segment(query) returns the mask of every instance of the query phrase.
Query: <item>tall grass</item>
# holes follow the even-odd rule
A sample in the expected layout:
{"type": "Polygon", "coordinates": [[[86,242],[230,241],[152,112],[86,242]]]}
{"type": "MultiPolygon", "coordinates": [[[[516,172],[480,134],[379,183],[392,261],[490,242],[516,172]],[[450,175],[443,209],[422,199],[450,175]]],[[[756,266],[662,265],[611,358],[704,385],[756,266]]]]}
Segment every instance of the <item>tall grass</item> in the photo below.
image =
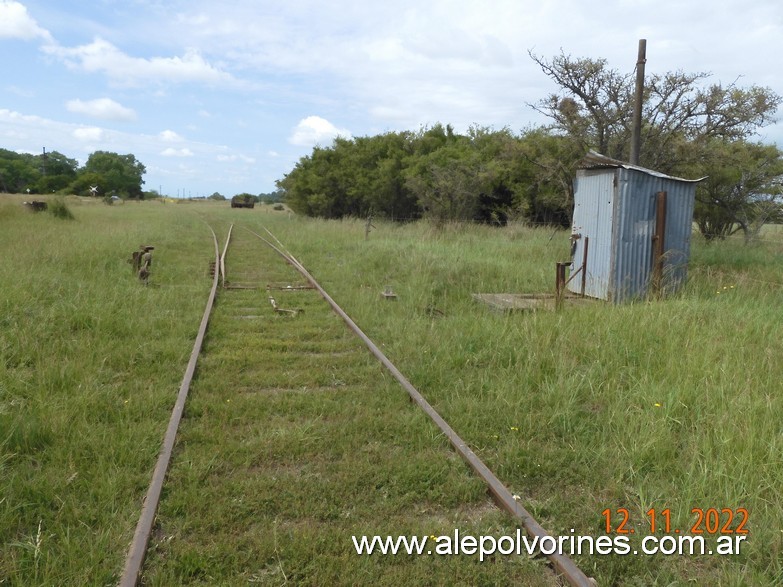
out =
{"type": "Polygon", "coordinates": [[[73,220],[74,216],[70,209],[65,202],[63,198],[57,198],[50,200],[48,207],[48,211],[57,218],[65,220],[73,220]]]}
{"type": "Polygon", "coordinates": [[[748,508],[751,536],[740,555],[731,557],[583,557],[582,567],[595,570],[601,584],[662,584],[692,581],[702,584],[771,584],[782,579],[783,501],[776,489],[783,480],[783,447],[777,414],[783,409],[780,320],[783,297],[781,244],[777,239],[752,248],[735,241],[707,245],[696,237],[687,288],[667,300],[615,306],[598,302],[561,311],[498,315],[471,300],[473,292],[551,292],[555,261],[567,258],[567,234],[513,226],[502,229],[464,227],[436,230],[423,224],[402,226],[382,225],[364,243],[361,222],[323,222],[320,229],[300,230],[296,220],[278,226],[282,238],[373,339],[383,342],[390,357],[552,532],[602,534],[604,509],[629,508],[637,534],[650,532],[646,511],[671,509],[673,527],[688,531],[694,523],[692,508],[748,508]],[[377,294],[387,282],[393,284],[399,302],[383,306],[377,294]]]}
{"type": "Polygon", "coordinates": [[[263,284],[298,283],[302,278],[248,233],[235,229],[233,251],[228,255],[229,281],[261,284],[262,290],[221,291],[200,373],[191,391],[189,407],[181,428],[180,445],[159,512],[159,529],[145,568],[144,582],[149,585],[266,583],[271,584],[350,585],[448,584],[458,577],[465,584],[520,583],[554,584],[551,576],[534,561],[512,558],[483,566],[469,558],[361,557],[352,552],[352,534],[452,534],[457,515],[463,532],[494,533],[508,521],[488,504],[485,488],[450,451],[444,439],[411,403],[314,291],[274,292],[281,306],[305,310],[295,317],[274,314],[266,299],[263,284]],[[244,247],[249,255],[237,255],[244,247]]]}
{"type": "Polygon", "coordinates": [[[26,213],[17,197],[0,196],[0,282],[0,526],[0,582],[15,584],[106,584],[115,582],[159,444],[199,320],[209,282],[205,274],[210,245],[201,222],[181,209],[145,206],[112,209],[93,202],[70,198],[67,206],[77,210],[75,222],[64,223],[52,215],[26,213]],[[126,260],[143,242],[157,245],[154,271],[149,288],[142,288],[126,260]]]}
{"type": "MultiPolygon", "coordinates": [[[[498,314],[471,299],[478,292],[552,292],[555,262],[568,257],[567,234],[516,225],[502,228],[382,223],[365,240],[363,221],[314,221],[264,209],[231,211],[227,206],[147,203],[111,207],[69,198],[76,221],[64,223],[49,215],[29,215],[15,198],[1,196],[0,207],[0,427],[0,579],[12,584],[105,584],[115,582],[198,323],[209,283],[206,273],[212,245],[200,216],[224,225],[231,221],[270,228],[386,353],[548,530],[559,533],[604,534],[604,510],[628,509],[637,536],[649,533],[648,509],[670,509],[672,526],[687,532],[694,521],[691,508],[748,508],[750,535],[738,556],[583,556],[576,562],[603,585],[770,585],[783,583],[783,473],[781,325],[783,242],[778,231],[751,247],[735,240],[707,245],[695,237],[687,287],[668,299],[617,306],[597,302],[553,312],[498,314]],[[142,243],[156,246],[150,287],[141,287],[125,261],[142,243]],[[399,297],[388,303],[379,295],[388,284],[399,297]]],[[[432,561],[424,558],[409,575],[396,564],[334,558],[326,544],[353,530],[348,518],[341,519],[346,488],[325,482],[336,465],[347,475],[384,458],[383,443],[402,433],[428,454],[402,463],[385,486],[391,501],[382,515],[399,522],[400,533],[416,528],[411,516],[392,514],[416,502],[409,494],[397,498],[391,488],[416,486],[419,467],[435,481],[451,482],[465,499],[476,500],[476,487],[449,468],[440,474],[432,466],[444,453],[430,444],[441,440],[423,418],[406,415],[377,431],[383,441],[355,446],[369,426],[329,396],[309,404],[299,395],[277,394],[266,406],[246,403],[236,412],[227,401],[246,375],[219,352],[209,359],[224,366],[222,378],[204,381],[217,394],[197,396],[188,409],[195,418],[261,426],[256,465],[308,488],[323,487],[317,523],[306,516],[306,491],[265,499],[259,510],[226,498],[220,485],[230,466],[253,458],[248,446],[232,443],[229,462],[204,460],[206,431],[194,427],[177,470],[184,484],[207,481],[214,511],[229,524],[265,513],[260,528],[234,526],[235,555],[224,559],[211,550],[209,532],[232,534],[217,524],[173,558],[179,570],[154,575],[161,584],[174,575],[205,583],[215,569],[251,565],[247,581],[284,582],[293,563],[302,581],[339,580],[347,560],[355,580],[431,578],[432,561]],[[274,513],[289,507],[302,513],[301,523],[281,525],[274,513]],[[318,438],[339,439],[340,422],[355,440],[319,445],[318,438]],[[310,472],[274,457],[314,459],[310,472]],[[254,568],[242,553],[272,553],[254,568]]],[[[314,359],[308,371],[272,370],[281,387],[295,377],[311,377],[327,386],[340,376],[314,359]]],[[[394,418],[383,398],[404,398],[404,392],[387,381],[369,411],[394,418]]],[[[188,504],[174,493],[166,511],[184,520],[183,536],[188,535],[188,504]]],[[[442,510],[421,515],[434,525],[461,524],[460,518],[442,510]]],[[[323,353],[322,326],[306,332],[312,353],[323,353]]],[[[256,490],[258,481],[240,477],[235,489],[256,490]]],[[[355,510],[373,520],[366,503],[355,510]]],[[[487,570],[485,583],[502,577],[487,570]]],[[[216,321],[213,336],[227,335],[216,321]]],[[[509,521],[491,518],[498,529],[509,521]]]]}

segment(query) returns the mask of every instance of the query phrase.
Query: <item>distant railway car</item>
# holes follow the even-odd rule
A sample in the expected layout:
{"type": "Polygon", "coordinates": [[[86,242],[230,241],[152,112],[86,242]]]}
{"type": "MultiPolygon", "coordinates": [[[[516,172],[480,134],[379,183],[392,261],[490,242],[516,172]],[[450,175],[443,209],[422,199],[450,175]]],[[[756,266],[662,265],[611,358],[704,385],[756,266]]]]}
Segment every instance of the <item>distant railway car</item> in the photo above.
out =
{"type": "Polygon", "coordinates": [[[254,208],[255,200],[252,196],[248,195],[235,195],[231,200],[231,208],[254,208]]]}

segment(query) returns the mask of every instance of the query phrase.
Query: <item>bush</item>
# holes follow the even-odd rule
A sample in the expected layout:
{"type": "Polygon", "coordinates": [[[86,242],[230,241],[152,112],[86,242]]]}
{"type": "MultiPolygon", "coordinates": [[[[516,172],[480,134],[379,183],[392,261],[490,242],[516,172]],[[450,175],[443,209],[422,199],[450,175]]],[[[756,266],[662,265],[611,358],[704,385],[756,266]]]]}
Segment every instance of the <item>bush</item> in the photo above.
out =
{"type": "Polygon", "coordinates": [[[49,203],[48,210],[51,214],[60,219],[73,220],[74,216],[67,206],[62,198],[56,198],[49,203]]]}

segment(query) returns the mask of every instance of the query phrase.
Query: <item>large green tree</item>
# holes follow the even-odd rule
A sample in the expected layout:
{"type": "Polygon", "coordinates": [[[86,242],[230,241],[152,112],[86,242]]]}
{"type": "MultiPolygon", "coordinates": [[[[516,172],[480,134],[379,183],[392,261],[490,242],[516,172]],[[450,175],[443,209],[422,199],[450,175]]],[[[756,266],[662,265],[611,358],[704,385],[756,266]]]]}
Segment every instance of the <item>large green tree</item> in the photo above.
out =
{"type": "MultiPolygon", "coordinates": [[[[683,143],[704,141],[715,138],[728,141],[749,139],[762,127],[772,122],[782,98],[770,89],[757,86],[742,88],[733,83],[725,86],[719,83],[707,84],[708,73],[685,73],[679,71],[646,76],[643,96],[643,102],[640,165],[671,174],[690,161],[683,161],[683,143]]],[[[559,90],[531,106],[552,120],[551,129],[572,139],[585,151],[591,149],[620,160],[627,160],[630,150],[631,126],[635,77],[632,73],[623,73],[609,67],[605,59],[573,58],[562,53],[548,61],[531,53],[531,57],[558,86],[559,90]]]]}
{"type": "Polygon", "coordinates": [[[424,156],[419,157],[406,173],[406,185],[418,199],[418,203],[425,216],[440,224],[444,222],[472,220],[478,212],[478,194],[485,188],[488,172],[477,152],[465,138],[456,139],[424,156]]]}
{"type": "Polygon", "coordinates": [[[130,198],[143,198],[142,184],[144,183],[143,176],[146,170],[144,165],[132,154],[121,155],[116,153],[104,151],[96,151],[90,155],[85,165],[80,172],[77,184],[78,192],[82,193],[92,185],[98,185],[100,195],[114,194],[130,198]]]}
{"type": "Polygon", "coordinates": [[[79,168],[77,161],[56,151],[36,155],[25,153],[18,153],[5,149],[0,149],[0,191],[11,193],[64,193],[71,192],[84,195],[91,195],[91,186],[98,186],[98,195],[108,195],[115,194],[132,198],[143,198],[142,186],[145,167],[131,154],[123,155],[102,151],[97,151],[90,155],[84,167],[79,168]]]}
{"type": "Polygon", "coordinates": [[[514,215],[524,194],[521,183],[524,178],[520,168],[519,141],[508,129],[497,130],[476,126],[469,128],[466,135],[455,134],[450,127],[437,126],[422,133],[418,143],[414,143],[414,152],[408,159],[408,164],[404,173],[406,185],[417,198],[422,213],[439,223],[450,221],[476,221],[495,224],[504,224],[509,216],[514,215]]]}
{"type": "Polygon", "coordinates": [[[747,243],[754,239],[766,222],[783,222],[781,211],[781,195],[783,191],[783,154],[775,145],[765,145],[757,142],[712,140],[701,148],[705,160],[699,167],[708,177],[697,186],[695,218],[701,232],[709,240],[722,238],[741,230],[747,243]]]}
{"type": "Polygon", "coordinates": [[[364,216],[373,213],[389,217],[404,218],[419,217],[419,212],[415,198],[405,186],[402,174],[412,147],[411,133],[391,133],[372,137],[362,137],[354,139],[337,138],[330,147],[315,147],[310,155],[301,158],[290,172],[276,184],[285,194],[285,201],[296,212],[307,215],[334,218],[346,216],[364,216]]]}
{"type": "Polygon", "coordinates": [[[47,193],[65,191],[72,183],[76,177],[78,168],[78,162],[74,159],[68,157],[56,151],[47,153],[36,156],[40,177],[34,182],[32,190],[38,193],[47,193]]]}
{"type": "Polygon", "coordinates": [[[408,220],[428,216],[439,222],[451,220],[472,220],[497,223],[503,223],[525,197],[522,183],[525,176],[520,170],[518,148],[519,139],[507,129],[499,131],[476,127],[461,136],[449,125],[437,124],[414,133],[410,131],[349,139],[337,138],[330,147],[316,147],[310,155],[300,159],[294,168],[278,184],[289,206],[298,213],[316,216],[332,217],[377,215],[398,220],[408,220]]]}
{"type": "Polygon", "coordinates": [[[518,154],[518,169],[524,176],[518,181],[523,190],[522,195],[518,200],[518,210],[526,218],[535,223],[570,226],[573,207],[573,182],[577,163],[584,153],[580,145],[559,133],[554,133],[544,128],[528,128],[521,136],[517,150],[518,154]]]}
{"type": "MultiPolygon", "coordinates": [[[[758,192],[753,189],[737,190],[729,174],[720,173],[722,164],[728,157],[741,175],[756,175],[753,170],[759,150],[747,143],[760,128],[772,122],[782,98],[767,87],[753,86],[742,88],[735,84],[708,83],[709,74],[677,72],[647,75],[643,95],[640,165],[669,174],[702,176],[715,173],[710,190],[735,193],[732,198],[703,196],[699,210],[703,218],[714,218],[699,225],[709,239],[722,234],[725,229],[717,229],[717,218],[741,220],[748,226],[760,218],[751,218],[758,192]],[[740,145],[733,150],[732,143],[740,145]]],[[[570,166],[590,148],[617,159],[627,160],[630,152],[631,126],[635,77],[632,73],[622,73],[609,67],[604,59],[574,58],[563,53],[551,59],[545,59],[530,53],[531,57],[558,86],[558,90],[532,106],[552,121],[547,130],[572,142],[570,166]]],[[[765,165],[765,173],[773,166],[765,165]]],[[[542,162],[542,168],[552,167],[542,162]]]]}
{"type": "Polygon", "coordinates": [[[33,192],[33,185],[40,175],[33,155],[17,153],[6,149],[0,149],[0,190],[9,193],[21,193],[29,189],[33,192]]]}

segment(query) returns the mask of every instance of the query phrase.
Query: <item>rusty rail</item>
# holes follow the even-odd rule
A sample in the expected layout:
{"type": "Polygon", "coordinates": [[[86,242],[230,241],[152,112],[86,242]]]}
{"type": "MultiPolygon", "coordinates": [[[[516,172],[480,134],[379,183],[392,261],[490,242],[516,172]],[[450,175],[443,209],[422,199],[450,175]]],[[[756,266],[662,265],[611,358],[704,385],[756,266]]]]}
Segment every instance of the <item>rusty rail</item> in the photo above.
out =
{"type": "Polygon", "coordinates": [[[223,252],[220,258],[220,266],[221,282],[221,286],[225,288],[226,281],[226,277],[225,258],[227,253],[231,238],[233,227],[233,222],[229,227],[229,228],[223,252]]]}
{"type": "Polygon", "coordinates": [[[214,272],[212,287],[188,364],[177,397],[164,438],[162,447],[153,473],[151,482],[144,500],[140,517],[126,557],[124,571],[119,583],[120,587],[135,587],[140,576],[148,544],[160,499],[162,489],[171,458],[178,428],[184,409],[185,404],[214,303],[220,273],[225,273],[221,260],[217,237],[210,226],[214,242],[216,267],[221,269],[214,272]]]}
{"type": "MultiPolygon", "coordinates": [[[[278,239],[264,227],[264,230],[281,246],[279,247],[257,233],[245,228],[268,245],[297,270],[315,288],[347,325],[365,344],[371,352],[406,390],[410,397],[430,418],[447,437],[452,446],[487,485],[490,492],[498,505],[520,521],[527,534],[532,538],[540,540],[551,536],[513,496],[505,486],[438,413],[424,397],[318,283],[302,264],[286,251],[278,239]]],[[[558,572],[574,587],[595,587],[596,582],[583,573],[570,558],[555,552],[547,557],[558,572]]]]}
{"type": "MultiPolygon", "coordinates": [[[[215,299],[218,284],[221,278],[225,284],[225,258],[231,236],[231,224],[222,257],[219,250],[217,238],[211,227],[215,249],[215,261],[217,269],[214,273],[212,287],[198,333],[166,432],[163,443],[143,505],[141,514],[126,559],[123,574],[119,583],[120,587],[135,587],[140,577],[163,486],[173,451],[177,432],[215,299]]],[[[340,307],[296,258],[290,254],[275,236],[265,228],[263,229],[277,242],[279,247],[251,230],[245,229],[263,241],[296,269],[319,293],[409,394],[410,398],[426,413],[446,436],[451,444],[458,453],[484,481],[497,504],[519,520],[529,536],[540,539],[550,536],[525,509],[514,499],[513,495],[406,378],[340,307]]],[[[566,556],[555,553],[547,556],[554,567],[571,585],[579,587],[594,587],[595,581],[589,578],[566,556]]]]}

